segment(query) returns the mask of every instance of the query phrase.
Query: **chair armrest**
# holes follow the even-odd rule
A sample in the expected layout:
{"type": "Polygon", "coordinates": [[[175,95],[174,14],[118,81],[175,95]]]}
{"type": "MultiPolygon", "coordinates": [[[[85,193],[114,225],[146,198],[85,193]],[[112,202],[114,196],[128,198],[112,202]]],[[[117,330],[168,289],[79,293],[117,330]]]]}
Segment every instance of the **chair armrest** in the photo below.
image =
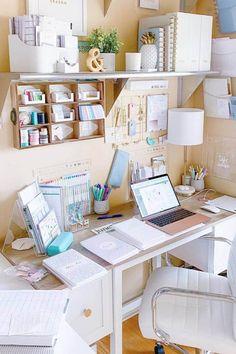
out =
{"type": "Polygon", "coordinates": [[[156,322],[157,314],[157,301],[160,296],[165,295],[172,295],[185,296],[203,298],[208,298],[211,300],[224,301],[236,304],[236,297],[229,295],[222,294],[218,293],[203,292],[194,290],[185,289],[169,287],[162,287],[155,292],[152,298],[152,319],[153,329],[155,333],[162,342],[167,345],[170,343],[170,336],[164,331],[158,327],[156,322]]]}
{"type": "Polygon", "coordinates": [[[207,240],[217,241],[226,243],[230,245],[232,245],[232,241],[224,237],[216,237],[213,235],[204,235],[206,236],[201,236],[200,239],[207,240]]]}

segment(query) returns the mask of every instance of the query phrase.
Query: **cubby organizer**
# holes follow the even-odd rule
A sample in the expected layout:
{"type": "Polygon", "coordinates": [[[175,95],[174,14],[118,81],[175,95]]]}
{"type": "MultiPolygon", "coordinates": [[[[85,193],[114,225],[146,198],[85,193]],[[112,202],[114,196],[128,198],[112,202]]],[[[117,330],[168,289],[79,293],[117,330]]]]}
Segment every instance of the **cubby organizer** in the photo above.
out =
{"type": "Polygon", "coordinates": [[[14,144],[16,148],[23,149],[67,142],[104,137],[104,120],[105,116],[104,89],[104,81],[98,80],[88,81],[34,82],[17,82],[12,87],[13,100],[16,116],[14,122],[14,144]]]}

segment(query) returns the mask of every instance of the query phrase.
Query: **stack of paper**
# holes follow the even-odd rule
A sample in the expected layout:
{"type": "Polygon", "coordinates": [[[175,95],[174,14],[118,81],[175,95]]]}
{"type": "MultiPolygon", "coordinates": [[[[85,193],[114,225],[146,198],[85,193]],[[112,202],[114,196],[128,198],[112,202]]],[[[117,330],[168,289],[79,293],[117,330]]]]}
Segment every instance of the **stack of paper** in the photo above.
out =
{"type": "Polygon", "coordinates": [[[95,254],[112,264],[116,264],[124,260],[133,256],[139,252],[139,250],[131,245],[118,239],[118,238],[114,237],[117,232],[113,231],[108,232],[110,233],[104,232],[85,240],[81,242],[81,245],[90,251],[95,254]]]}
{"type": "Polygon", "coordinates": [[[53,346],[57,337],[61,323],[64,318],[64,314],[68,303],[68,291],[30,290],[11,290],[7,291],[0,291],[0,311],[1,315],[0,328],[0,345],[10,345],[53,346]]]}
{"type": "Polygon", "coordinates": [[[83,284],[87,282],[100,277],[107,273],[106,269],[90,259],[84,256],[80,253],[72,249],[69,250],[57,255],[44,260],[43,261],[43,265],[51,272],[63,282],[72,288],[83,284]]]}
{"type": "Polygon", "coordinates": [[[149,248],[157,245],[169,240],[171,236],[153,227],[148,225],[141,221],[135,218],[130,219],[119,223],[114,224],[114,228],[117,232],[114,236],[140,249],[141,250],[145,250],[149,248]]]}

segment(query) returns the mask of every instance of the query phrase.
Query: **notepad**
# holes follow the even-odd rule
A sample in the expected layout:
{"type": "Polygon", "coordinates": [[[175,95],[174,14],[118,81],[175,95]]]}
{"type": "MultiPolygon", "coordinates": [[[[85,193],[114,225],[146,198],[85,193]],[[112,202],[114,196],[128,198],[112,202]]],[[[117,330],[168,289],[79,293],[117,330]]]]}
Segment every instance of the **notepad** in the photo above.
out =
{"type": "Polygon", "coordinates": [[[0,328],[0,345],[53,346],[57,337],[61,323],[64,317],[65,310],[68,302],[68,291],[46,290],[14,290],[4,291],[0,291],[0,311],[1,315],[0,328]]]}
{"type": "Polygon", "coordinates": [[[135,218],[130,219],[119,223],[114,224],[113,226],[116,231],[119,231],[114,235],[121,240],[127,242],[141,250],[145,250],[151,247],[155,246],[164,242],[170,240],[170,235],[167,234],[158,229],[148,225],[141,221],[135,218]]]}
{"type": "Polygon", "coordinates": [[[100,277],[107,273],[106,269],[82,254],[72,249],[69,250],[57,255],[44,260],[43,261],[43,265],[51,272],[63,282],[70,287],[74,287],[79,286],[85,283],[100,277]]]}
{"type": "Polygon", "coordinates": [[[103,232],[97,235],[85,240],[81,242],[81,245],[90,251],[95,254],[112,264],[116,264],[124,260],[133,256],[140,251],[135,247],[113,236],[114,233],[117,233],[114,231],[110,231],[109,233],[103,232]]]}

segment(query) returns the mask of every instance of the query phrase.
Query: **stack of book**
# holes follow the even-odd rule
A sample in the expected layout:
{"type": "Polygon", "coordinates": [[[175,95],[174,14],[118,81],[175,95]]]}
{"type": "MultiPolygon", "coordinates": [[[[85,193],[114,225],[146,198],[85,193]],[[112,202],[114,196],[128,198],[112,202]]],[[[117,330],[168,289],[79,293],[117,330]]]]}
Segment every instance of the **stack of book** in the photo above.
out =
{"type": "Polygon", "coordinates": [[[156,37],[156,43],[158,51],[158,56],[157,71],[203,71],[210,70],[211,56],[212,21],[212,17],[203,15],[192,14],[188,13],[177,12],[159,16],[149,17],[141,19],[139,23],[139,47],[140,45],[140,40],[144,32],[153,32],[156,37]]]}
{"type": "Polygon", "coordinates": [[[0,332],[0,352],[2,353],[2,346],[26,346],[53,347],[58,337],[59,331],[65,317],[65,313],[69,299],[69,291],[67,290],[62,291],[56,290],[4,290],[0,292],[1,303],[0,301],[0,310],[2,318],[0,332]]]}
{"type": "Polygon", "coordinates": [[[18,202],[22,211],[26,226],[29,236],[33,238],[35,244],[36,250],[38,254],[44,254],[48,246],[61,232],[60,228],[58,224],[57,218],[53,209],[50,210],[49,206],[37,183],[35,182],[18,192],[18,202]]]}

